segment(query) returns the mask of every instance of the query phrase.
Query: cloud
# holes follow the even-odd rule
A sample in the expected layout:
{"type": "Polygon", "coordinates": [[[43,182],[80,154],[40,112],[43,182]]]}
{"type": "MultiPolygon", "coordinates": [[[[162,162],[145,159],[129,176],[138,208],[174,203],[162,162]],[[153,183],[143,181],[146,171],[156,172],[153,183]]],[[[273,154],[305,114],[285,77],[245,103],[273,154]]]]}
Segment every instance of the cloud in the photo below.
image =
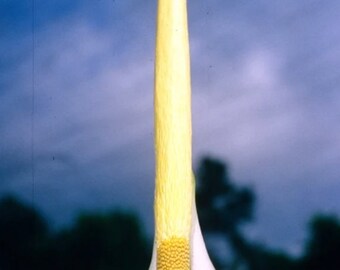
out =
{"type": "MultiPolygon", "coordinates": [[[[131,43],[123,45],[120,39],[122,29],[118,27],[111,30],[100,31],[96,26],[79,17],[66,17],[40,29],[36,34],[35,61],[35,100],[34,115],[32,119],[31,58],[30,52],[26,53],[26,58],[18,60],[14,70],[7,70],[8,77],[15,75],[18,79],[6,84],[9,89],[2,94],[4,102],[1,133],[6,142],[1,142],[3,160],[1,168],[2,175],[1,190],[5,192],[15,191],[28,199],[32,196],[31,189],[35,188],[35,200],[57,223],[64,222],[70,219],[77,209],[82,208],[118,205],[137,208],[149,217],[151,223],[153,195],[145,196],[152,193],[153,178],[152,121],[152,80],[153,63],[149,55],[135,49],[129,54],[131,43]],[[31,123],[34,119],[35,180],[31,179],[31,123]],[[21,99],[23,106],[18,106],[21,99]],[[141,157],[149,156],[148,160],[141,157]]],[[[27,41],[27,36],[21,39],[27,41]]]]}
{"type": "MultiPolygon", "coordinates": [[[[303,233],[303,225],[312,213],[318,210],[339,211],[340,202],[335,191],[340,189],[338,182],[340,175],[337,163],[340,151],[339,131],[340,96],[337,90],[339,64],[337,16],[334,12],[339,5],[333,0],[320,7],[316,1],[311,3],[292,1],[262,1],[251,3],[224,1],[209,3],[201,1],[189,3],[192,63],[194,159],[205,153],[217,155],[231,162],[232,176],[237,181],[254,185],[259,196],[257,222],[253,229],[254,237],[280,247],[296,247],[303,233]]],[[[59,0],[61,12],[52,13],[54,9],[39,4],[35,49],[35,105],[34,109],[35,191],[36,202],[56,223],[68,221],[79,208],[94,208],[117,206],[138,208],[147,222],[148,228],[152,228],[153,174],[153,63],[155,3],[150,1],[141,3],[134,1],[99,1],[98,5],[76,3],[70,6],[59,0]]],[[[15,191],[30,200],[32,193],[31,165],[32,78],[31,39],[30,32],[22,31],[2,45],[9,53],[1,67],[7,71],[0,75],[1,93],[0,122],[1,176],[0,191],[15,191]]]]}
{"type": "Polygon", "coordinates": [[[255,6],[242,4],[210,6],[206,14],[202,11],[200,20],[204,22],[197,32],[193,31],[192,51],[196,67],[193,71],[194,144],[195,156],[206,153],[212,153],[231,161],[233,177],[238,181],[254,184],[259,197],[256,229],[258,233],[258,239],[281,246],[292,247],[292,252],[296,252],[298,242],[302,243],[301,238],[306,222],[315,211],[339,211],[339,200],[331,190],[339,190],[338,180],[340,172],[336,163],[339,158],[339,140],[335,138],[340,131],[340,125],[336,119],[339,114],[339,95],[336,89],[337,82],[335,66],[339,66],[338,49],[339,40],[334,37],[340,32],[334,29],[336,17],[331,9],[336,8],[337,4],[320,7],[315,1],[306,7],[306,3],[284,2],[285,8],[275,2],[257,1],[255,6]]]}

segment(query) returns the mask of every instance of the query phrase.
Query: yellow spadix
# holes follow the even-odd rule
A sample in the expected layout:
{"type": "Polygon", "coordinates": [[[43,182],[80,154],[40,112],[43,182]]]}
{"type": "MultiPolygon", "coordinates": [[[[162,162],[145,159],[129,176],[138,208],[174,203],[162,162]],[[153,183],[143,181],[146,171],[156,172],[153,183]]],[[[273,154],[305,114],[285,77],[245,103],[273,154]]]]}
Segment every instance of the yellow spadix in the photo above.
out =
{"type": "Polygon", "coordinates": [[[191,93],[190,70],[190,58],[187,21],[187,5],[186,0],[158,0],[155,73],[155,89],[154,96],[155,118],[156,177],[155,206],[155,236],[153,256],[150,269],[165,270],[214,269],[209,259],[203,240],[198,222],[195,203],[195,193],[194,180],[192,172],[191,133],[191,93]]]}

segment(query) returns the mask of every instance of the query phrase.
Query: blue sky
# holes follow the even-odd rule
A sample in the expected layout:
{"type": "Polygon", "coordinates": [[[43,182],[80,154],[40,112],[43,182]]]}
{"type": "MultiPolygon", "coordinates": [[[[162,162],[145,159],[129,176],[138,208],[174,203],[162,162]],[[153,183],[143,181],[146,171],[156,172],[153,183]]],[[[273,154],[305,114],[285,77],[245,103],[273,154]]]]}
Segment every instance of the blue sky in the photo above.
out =
{"type": "MultiPolygon", "coordinates": [[[[255,222],[246,230],[251,238],[277,248],[282,248],[294,253],[299,252],[305,233],[306,222],[314,212],[340,213],[340,89],[340,54],[339,1],[271,1],[267,0],[245,1],[198,1],[189,1],[189,17],[192,66],[193,139],[194,167],[202,155],[209,154],[227,161],[231,169],[232,178],[239,183],[253,186],[258,196],[255,222]]],[[[154,158],[153,153],[153,77],[156,1],[119,0],[49,1],[35,0],[35,58],[34,149],[35,163],[34,202],[54,224],[66,224],[81,209],[103,209],[114,207],[133,209],[141,215],[149,232],[152,233],[153,213],[154,158]]],[[[31,155],[32,89],[32,1],[0,1],[0,33],[2,53],[0,67],[0,194],[14,193],[28,201],[32,201],[31,155]]]]}

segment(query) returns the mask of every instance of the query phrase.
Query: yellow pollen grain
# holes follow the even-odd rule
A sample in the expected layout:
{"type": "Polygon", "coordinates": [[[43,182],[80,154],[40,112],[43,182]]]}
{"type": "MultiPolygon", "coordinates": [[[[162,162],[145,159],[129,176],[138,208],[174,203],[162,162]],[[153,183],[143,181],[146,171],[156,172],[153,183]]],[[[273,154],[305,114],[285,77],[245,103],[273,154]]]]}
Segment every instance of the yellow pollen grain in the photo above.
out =
{"type": "Polygon", "coordinates": [[[172,238],[162,241],[159,246],[157,250],[157,270],[190,270],[190,245],[188,240],[184,238],[172,237],[172,238]]]}

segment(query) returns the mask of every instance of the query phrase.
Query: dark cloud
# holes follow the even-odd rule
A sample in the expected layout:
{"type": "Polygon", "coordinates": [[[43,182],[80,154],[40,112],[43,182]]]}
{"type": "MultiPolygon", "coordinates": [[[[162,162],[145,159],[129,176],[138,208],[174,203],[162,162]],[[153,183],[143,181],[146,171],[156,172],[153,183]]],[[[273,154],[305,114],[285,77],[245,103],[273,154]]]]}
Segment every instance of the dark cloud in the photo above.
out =
{"type": "MultiPolygon", "coordinates": [[[[35,115],[32,119],[32,86],[31,14],[28,5],[1,4],[15,17],[3,16],[0,23],[7,26],[1,47],[7,52],[1,61],[0,90],[1,104],[0,108],[1,192],[15,192],[30,200],[33,186],[36,202],[53,221],[59,224],[69,221],[74,213],[82,208],[99,208],[115,206],[138,208],[147,222],[148,228],[152,228],[153,174],[153,114],[152,103],[155,19],[156,1],[71,1],[36,1],[35,78],[35,115]],[[31,176],[31,122],[34,118],[35,180],[31,176]]],[[[340,65],[340,31],[337,26],[340,7],[337,1],[247,1],[201,1],[189,1],[192,63],[194,150],[195,161],[202,153],[212,153],[230,161],[235,180],[253,184],[260,198],[256,225],[248,229],[252,237],[295,252],[299,250],[306,220],[315,211],[340,211],[338,197],[340,172],[338,166],[340,149],[339,132],[340,97],[337,90],[339,79],[337,75],[340,65]]]]}

